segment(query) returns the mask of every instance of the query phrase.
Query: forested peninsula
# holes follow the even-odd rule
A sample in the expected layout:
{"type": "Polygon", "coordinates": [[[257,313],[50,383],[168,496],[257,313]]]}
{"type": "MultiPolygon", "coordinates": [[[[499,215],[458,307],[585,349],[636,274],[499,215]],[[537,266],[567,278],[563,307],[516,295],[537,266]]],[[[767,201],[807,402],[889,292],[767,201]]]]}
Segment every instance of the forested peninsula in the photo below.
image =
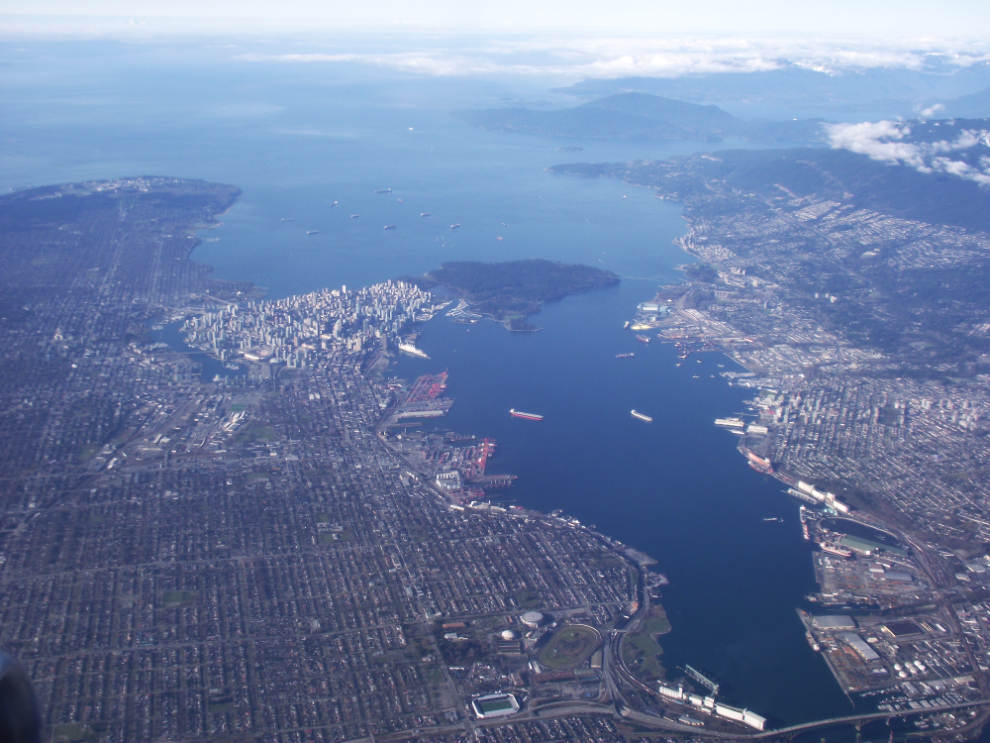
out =
{"type": "Polygon", "coordinates": [[[423,289],[432,290],[439,286],[445,287],[453,294],[469,302],[474,312],[490,316],[511,330],[536,330],[526,319],[537,312],[541,304],[562,299],[569,295],[617,284],[620,278],[611,272],[580,264],[569,264],[540,259],[531,259],[496,263],[465,261],[448,262],[421,277],[403,277],[399,280],[413,283],[423,289]]]}

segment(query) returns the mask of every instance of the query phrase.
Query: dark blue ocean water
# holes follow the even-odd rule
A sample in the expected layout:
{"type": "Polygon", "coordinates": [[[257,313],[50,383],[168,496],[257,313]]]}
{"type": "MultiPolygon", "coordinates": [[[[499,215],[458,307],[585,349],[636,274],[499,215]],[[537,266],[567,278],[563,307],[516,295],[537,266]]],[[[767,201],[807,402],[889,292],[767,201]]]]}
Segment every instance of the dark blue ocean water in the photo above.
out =
{"type": "Polygon", "coordinates": [[[663,639],[668,668],[687,663],[712,670],[726,688],[726,699],[787,723],[852,711],[822,662],[808,647],[794,610],[814,586],[808,545],[801,538],[796,506],[785,499],[779,484],[750,470],[735,449],[736,438],[712,426],[713,418],[743,411],[745,394],[720,379],[717,364],[733,365],[718,354],[700,354],[678,368],[672,347],[639,344],[621,325],[661,282],[679,280],[675,267],[688,258],[670,242],[685,230],[676,205],[658,201],[650,192],[614,181],[553,176],[544,169],[559,162],[655,159],[697,151],[697,143],[575,141],[485,132],[458,123],[450,110],[549,98],[553,80],[434,79],[343,64],[281,64],[238,61],[242,47],[108,44],[32,44],[4,51],[10,65],[0,67],[0,135],[4,142],[0,183],[8,187],[143,174],[200,178],[239,185],[244,196],[193,255],[223,278],[254,281],[275,297],[345,284],[354,287],[429,270],[447,259],[503,260],[532,257],[581,262],[615,271],[624,278],[620,286],[548,304],[535,318],[539,333],[513,334],[492,323],[464,327],[441,317],[426,325],[419,343],[433,358],[398,360],[393,373],[406,377],[448,369],[455,405],[442,426],[499,440],[491,470],[518,474],[518,484],[503,497],[546,511],[558,508],[654,556],[672,581],[663,596],[675,630],[663,639]],[[541,413],[547,420],[536,424],[508,417],[510,407],[541,413]],[[632,407],[655,417],[652,425],[630,418],[632,407]],[[636,358],[617,361],[614,354],[631,350],[636,358]]]}

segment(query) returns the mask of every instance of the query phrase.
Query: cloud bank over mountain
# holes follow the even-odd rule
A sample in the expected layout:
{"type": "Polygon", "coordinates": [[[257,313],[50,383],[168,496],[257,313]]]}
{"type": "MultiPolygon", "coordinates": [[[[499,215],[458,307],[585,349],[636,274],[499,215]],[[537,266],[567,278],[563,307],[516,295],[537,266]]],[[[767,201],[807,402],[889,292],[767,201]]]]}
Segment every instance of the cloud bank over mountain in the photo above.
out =
{"type": "Polygon", "coordinates": [[[576,78],[669,77],[706,74],[766,72],[795,66],[829,75],[882,68],[920,71],[937,64],[952,71],[990,62],[990,43],[925,40],[882,43],[845,39],[750,38],[674,35],[661,38],[513,38],[480,40],[466,48],[460,40],[439,40],[429,49],[362,52],[293,51],[289,52],[251,52],[235,55],[238,60],[257,62],[311,63],[353,62],[423,74],[448,76],[497,75],[550,75],[576,78]]]}
{"type": "Polygon", "coordinates": [[[854,124],[836,124],[826,127],[831,147],[835,149],[844,149],[867,156],[874,160],[911,167],[923,173],[947,173],[990,187],[990,130],[983,128],[962,129],[953,139],[942,139],[927,141],[913,141],[911,124],[884,120],[854,124]]]}

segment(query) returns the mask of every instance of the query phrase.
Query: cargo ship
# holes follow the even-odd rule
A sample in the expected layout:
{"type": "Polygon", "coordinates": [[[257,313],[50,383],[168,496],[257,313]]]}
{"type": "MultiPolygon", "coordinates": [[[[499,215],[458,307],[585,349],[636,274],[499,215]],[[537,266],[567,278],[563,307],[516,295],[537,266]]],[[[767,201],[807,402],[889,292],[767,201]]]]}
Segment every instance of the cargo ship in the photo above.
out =
{"type": "Polygon", "coordinates": [[[537,421],[543,421],[543,415],[534,414],[518,411],[514,409],[510,409],[510,415],[520,418],[537,421]]]}
{"type": "Polygon", "coordinates": [[[378,194],[387,194],[392,192],[392,188],[387,188],[389,189],[380,190],[376,190],[375,193],[378,194]]]}
{"type": "Polygon", "coordinates": [[[306,231],[307,236],[308,235],[313,235],[318,234],[318,231],[316,230],[306,231]]]}
{"type": "Polygon", "coordinates": [[[396,228],[396,225],[385,225],[384,228],[384,230],[391,230],[396,228]]]}
{"type": "Polygon", "coordinates": [[[630,358],[634,357],[634,353],[630,352],[631,353],[624,353],[616,354],[616,359],[623,358],[630,358]]]}
{"type": "Polygon", "coordinates": [[[425,217],[430,216],[430,214],[429,212],[425,212],[420,214],[421,217],[425,217]]]}
{"type": "Polygon", "coordinates": [[[357,218],[361,215],[357,214],[351,214],[350,217],[352,219],[357,218]]]}
{"type": "MultiPolygon", "coordinates": [[[[750,451],[746,450],[745,452],[749,466],[755,470],[764,474],[773,474],[774,470],[770,459],[761,457],[750,451]]],[[[742,434],[742,430],[737,428],[731,430],[735,433],[742,434]]]]}
{"type": "Polygon", "coordinates": [[[636,418],[642,420],[646,422],[653,422],[653,417],[640,413],[633,409],[631,411],[631,415],[636,418]]]}
{"type": "Polygon", "coordinates": [[[648,344],[650,343],[650,338],[646,336],[640,335],[636,335],[636,340],[637,340],[643,343],[648,344]]]}
{"type": "Polygon", "coordinates": [[[842,557],[849,557],[853,554],[851,551],[843,548],[829,541],[822,541],[819,546],[823,552],[842,557]]]}
{"type": "Polygon", "coordinates": [[[715,420],[715,425],[727,428],[745,428],[745,422],[739,418],[719,418],[715,420]]]}
{"type": "Polygon", "coordinates": [[[461,225],[460,223],[455,223],[450,226],[451,229],[456,229],[462,226],[461,225]]]}

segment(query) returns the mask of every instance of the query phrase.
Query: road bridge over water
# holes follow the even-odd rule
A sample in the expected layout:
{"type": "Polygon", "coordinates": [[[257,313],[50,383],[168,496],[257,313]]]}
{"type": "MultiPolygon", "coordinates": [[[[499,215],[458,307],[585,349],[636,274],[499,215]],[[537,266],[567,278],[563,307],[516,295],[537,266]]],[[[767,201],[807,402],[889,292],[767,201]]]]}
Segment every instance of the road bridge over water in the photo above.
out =
{"type": "Polygon", "coordinates": [[[883,712],[832,718],[785,727],[749,735],[750,739],[772,739],[776,737],[793,737],[798,734],[819,728],[841,725],[859,726],[865,723],[881,720],[905,718],[920,715],[926,715],[989,705],[990,700],[983,700],[906,711],[883,712]]]}

